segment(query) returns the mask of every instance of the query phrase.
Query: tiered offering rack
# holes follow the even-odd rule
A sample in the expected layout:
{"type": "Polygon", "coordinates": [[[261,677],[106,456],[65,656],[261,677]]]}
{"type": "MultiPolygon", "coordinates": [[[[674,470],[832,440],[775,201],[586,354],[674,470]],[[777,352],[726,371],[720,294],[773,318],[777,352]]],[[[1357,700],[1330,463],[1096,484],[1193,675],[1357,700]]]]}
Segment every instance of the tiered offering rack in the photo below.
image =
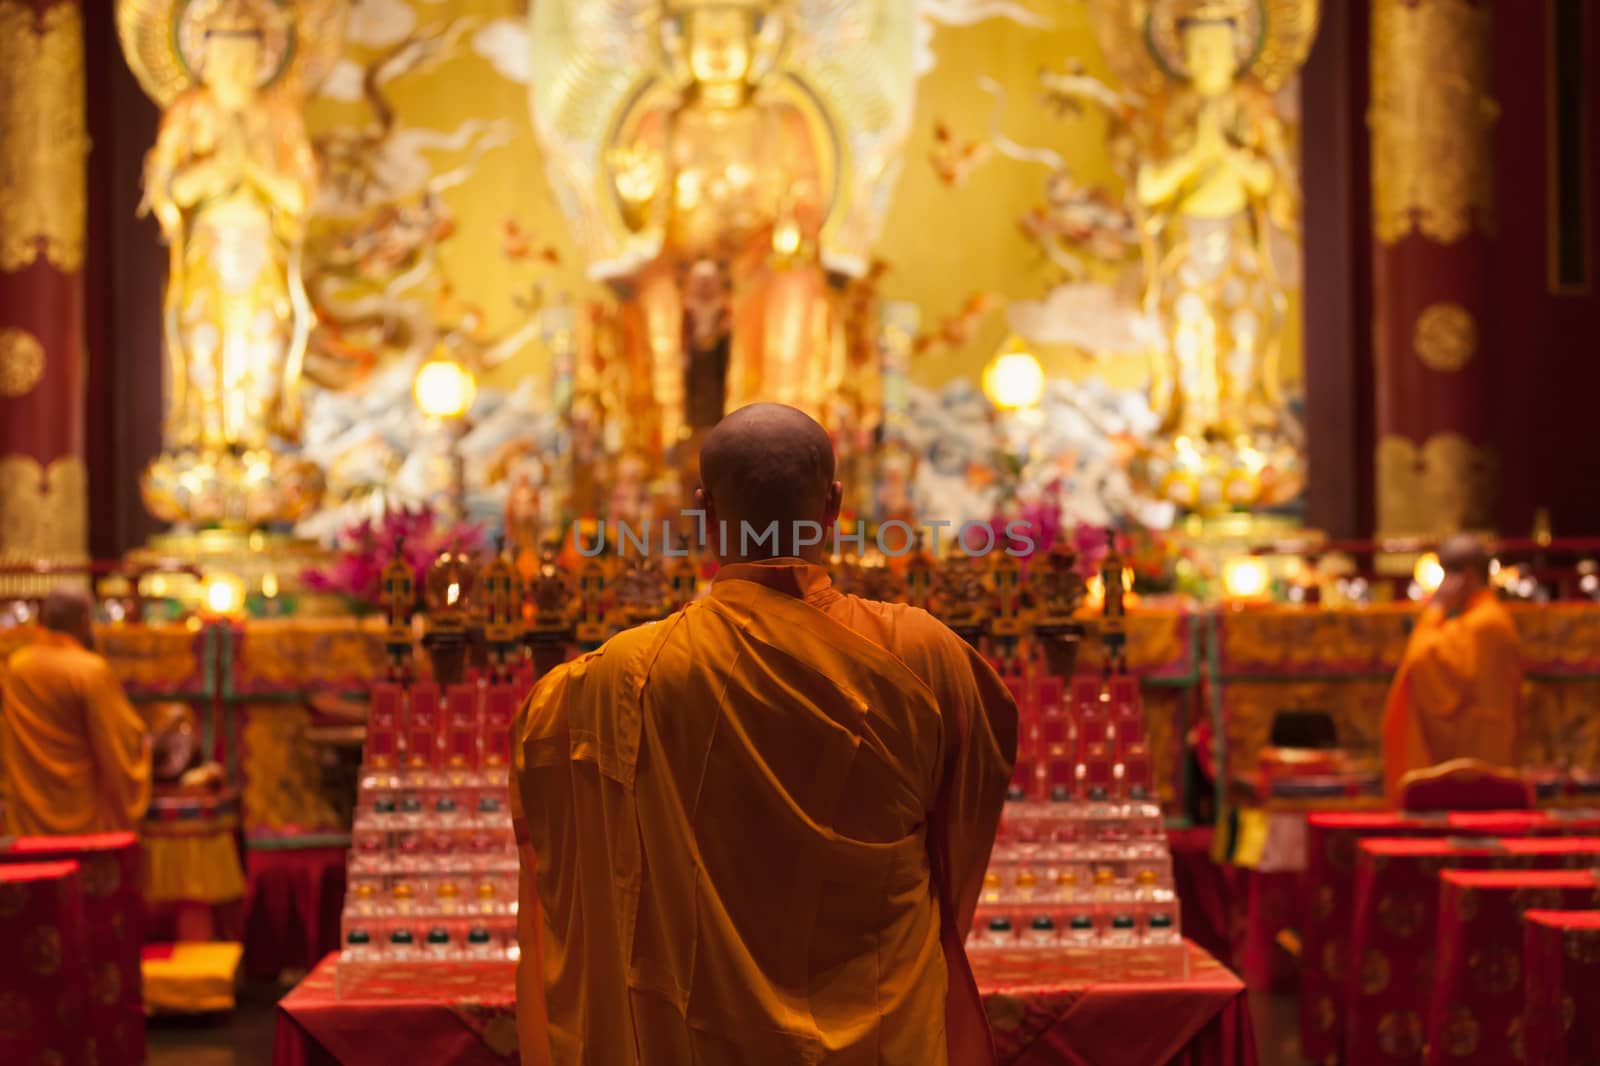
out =
{"type": "Polygon", "coordinates": [[[1161,809],[1154,800],[1143,710],[1136,679],[1121,673],[1103,678],[1074,678],[1070,701],[1062,701],[1060,678],[1045,676],[1020,697],[1019,759],[968,942],[969,952],[1048,952],[1055,971],[1085,982],[1168,979],[1181,976],[1187,964],[1172,877],[1171,854],[1161,809]]]}
{"type": "Polygon", "coordinates": [[[374,689],[349,862],[349,881],[342,925],[341,981],[358,981],[375,969],[396,961],[516,961],[517,952],[518,859],[509,803],[510,732],[517,704],[532,682],[525,672],[515,680],[470,679],[442,690],[432,681],[381,684],[374,689]]]}

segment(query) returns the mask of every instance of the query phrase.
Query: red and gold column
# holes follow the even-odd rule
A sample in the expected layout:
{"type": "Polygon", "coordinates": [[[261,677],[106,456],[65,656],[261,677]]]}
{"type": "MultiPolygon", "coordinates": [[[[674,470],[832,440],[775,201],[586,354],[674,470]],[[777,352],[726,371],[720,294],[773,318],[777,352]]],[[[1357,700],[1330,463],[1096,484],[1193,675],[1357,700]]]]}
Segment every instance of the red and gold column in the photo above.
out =
{"type": "MultiPolygon", "coordinates": [[[[83,455],[83,267],[85,243],[87,137],[83,33],[80,0],[0,0],[0,561],[82,558],[86,548],[86,479],[83,455]]],[[[0,577],[0,596],[9,585],[0,577]]]]}
{"type": "Polygon", "coordinates": [[[1372,0],[1370,126],[1372,150],[1373,287],[1376,437],[1377,532],[1380,536],[1427,535],[1491,527],[1496,473],[1489,426],[1492,339],[1485,334],[1494,228],[1493,137],[1498,111],[1493,92],[1491,0],[1372,0]]]}

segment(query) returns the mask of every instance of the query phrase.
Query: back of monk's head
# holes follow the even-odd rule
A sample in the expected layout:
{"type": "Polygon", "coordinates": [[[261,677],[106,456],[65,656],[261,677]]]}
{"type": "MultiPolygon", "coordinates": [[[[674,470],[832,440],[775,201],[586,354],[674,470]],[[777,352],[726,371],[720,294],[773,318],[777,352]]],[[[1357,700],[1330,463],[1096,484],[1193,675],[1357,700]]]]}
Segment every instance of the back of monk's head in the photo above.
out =
{"type": "Polygon", "coordinates": [[[46,629],[73,637],[86,647],[93,647],[92,615],[92,604],[86,593],[73,588],[64,587],[51,590],[42,603],[40,613],[40,624],[46,629]]]}
{"type": "Polygon", "coordinates": [[[1488,548],[1480,538],[1469,534],[1455,534],[1442,543],[1438,553],[1441,566],[1448,573],[1462,573],[1477,582],[1488,582],[1491,557],[1488,548]]]}
{"type": "Polygon", "coordinates": [[[798,409],[775,403],[755,403],[730,413],[709,432],[700,451],[701,503],[707,512],[709,542],[726,561],[784,556],[820,557],[823,542],[831,543],[832,526],[838,515],[841,487],[834,479],[835,461],[831,438],[819,423],[798,409]],[[778,532],[776,539],[760,539],[775,522],[778,532]],[[719,544],[719,525],[726,534],[719,544]],[[805,543],[815,536],[816,544],[805,543]]]}

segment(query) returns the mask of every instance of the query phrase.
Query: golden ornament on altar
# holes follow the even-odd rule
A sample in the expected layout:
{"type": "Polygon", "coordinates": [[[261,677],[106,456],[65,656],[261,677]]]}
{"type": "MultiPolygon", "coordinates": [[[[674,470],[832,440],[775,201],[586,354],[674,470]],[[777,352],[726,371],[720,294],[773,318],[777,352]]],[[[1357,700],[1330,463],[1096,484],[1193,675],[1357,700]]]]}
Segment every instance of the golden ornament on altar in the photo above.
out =
{"type": "Polygon", "coordinates": [[[1146,314],[1159,333],[1151,361],[1151,404],[1161,421],[1158,438],[1145,457],[1143,477],[1153,491],[1198,513],[1281,504],[1299,493],[1305,478],[1298,433],[1281,391],[1279,360],[1288,299],[1273,259],[1272,230],[1294,228],[1296,209],[1289,141],[1269,95],[1302,65],[1317,27],[1318,0],[1095,0],[1089,9],[1103,53],[1123,81],[1151,103],[1138,130],[1144,157],[1136,176],[1134,195],[1142,216],[1146,314]]]}
{"type": "Polygon", "coordinates": [[[144,209],[154,214],[171,251],[163,319],[167,374],[163,453],[145,477],[145,501],[155,515],[172,522],[253,526],[294,519],[320,496],[320,473],[287,450],[298,441],[301,418],[299,386],[306,345],[315,318],[301,278],[301,247],[316,183],[316,163],[301,115],[305,94],[325,74],[340,51],[343,0],[119,0],[116,19],[125,55],[147,93],[165,109],[146,167],[144,209]]]}

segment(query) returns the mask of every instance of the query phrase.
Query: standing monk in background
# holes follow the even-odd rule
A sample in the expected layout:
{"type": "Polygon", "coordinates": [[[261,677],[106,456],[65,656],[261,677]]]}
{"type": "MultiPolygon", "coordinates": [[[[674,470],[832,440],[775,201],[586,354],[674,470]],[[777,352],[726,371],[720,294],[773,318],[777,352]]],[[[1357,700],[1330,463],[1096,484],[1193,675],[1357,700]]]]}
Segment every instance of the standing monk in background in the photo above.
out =
{"type": "Polygon", "coordinates": [[[963,949],[1015,757],[1017,710],[1005,687],[978,654],[923,610],[841,595],[820,565],[824,532],[831,538],[841,499],[829,436],[794,407],[758,403],[730,414],[708,434],[699,460],[707,534],[722,563],[709,594],[663,621],[628,631],[542,679],[518,717],[514,805],[526,834],[518,1006],[523,1062],[623,1066],[642,1063],[982,1066],[993,1061],[992,1041],[963,949]]]}
{"type": "Polygon", "coordinates": [[[145,723],[129,704],[107,661],[94,651],[91,602],[81,593],[57,590],[45,599],[39,616],[43,631],[37,641],[10,656],[0,688],[0,783],[5,790],[7,830],[17,835],[72,835],[137,830],[150,800],[151,754],[145,723]]]}
{"type": "Polygon", "coordinates": [[[1480,540],[1460,534],[1444,543],[1439,554],[1445,577],[1415,628],[1388,697],[1383,730],[1386,793],[1397,801],[1399,780],[1408,772],[1457,758],[1473,758],[1498,766],[1518,766],[1518,735],[1522,672],[1516,627],[1489,587],[1489,555],[1480,540]]]}

